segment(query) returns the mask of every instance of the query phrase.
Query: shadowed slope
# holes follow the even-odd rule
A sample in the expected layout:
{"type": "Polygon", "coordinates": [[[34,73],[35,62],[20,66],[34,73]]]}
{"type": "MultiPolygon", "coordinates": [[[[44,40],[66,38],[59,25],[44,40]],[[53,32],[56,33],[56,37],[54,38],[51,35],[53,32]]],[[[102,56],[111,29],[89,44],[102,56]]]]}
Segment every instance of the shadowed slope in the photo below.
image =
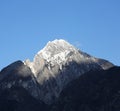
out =
{"type": "Polygon", "coordinates": [[[119,88],[120,82],[120,67],[114,67],[108,70],[95,71],[91,71],[81,76],[77,79],[71,82],[61,93],[57,103],[54,104],[51,111],[89,111],[119,111],[120,109],[120,86],[119,88]]]}

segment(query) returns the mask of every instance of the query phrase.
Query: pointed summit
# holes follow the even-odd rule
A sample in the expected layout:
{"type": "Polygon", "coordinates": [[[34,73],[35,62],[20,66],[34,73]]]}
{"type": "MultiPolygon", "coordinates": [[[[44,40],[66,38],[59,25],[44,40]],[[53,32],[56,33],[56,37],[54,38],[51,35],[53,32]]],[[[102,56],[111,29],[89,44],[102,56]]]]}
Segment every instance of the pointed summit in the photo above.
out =
{"type": "Polygon", "coordinates": [[[49,45],[51,44],[52,46],[52,44],[61,46],[65,46],[65,45],[69,46],[72,45],[68,42],[62,39],[56,39],[52,41],[50,41],[46,44],[49,45]]]}
{"type": "Polygon", "coordinates": [[[57,39],[53,41],[49,41],[45,47],[37,53],[39,54],[43,53],[44,55],[44,57],[48,58],[45,56],[48,56],[52,55],[53,56],[55,54],[59,54],[57,53],[63,52],[67,50],[73,50],[71,51],[76,50],[76,48],[66,41],[62,39],[57,39]],[[46,55],[46,54],[47,54],[48,55],[46,55]]]}
{"type": "Polygon", "coordinates": [[[68,42],[63,39],[56,39],[52,41],[47,42],[49,43],[60,44],[64,45],[62,44],[70,44],[68,42]]]}
{"type": "MultiPolygon", "coordinates": [[[[48,42],[45,47],[36,54],[33,60],[33,62],[31,62],[28,60],[25,61],[25,64],[29,66],[35,75],[39,72],[41,71],[45,64],[48,68],[48,69],[52,69],[50,68],[56,65],[58,65],[59,68],[62,69],[62,65],[63,66],[67,64],[72,61],[76,62],[77,63],[83,63],[83,62],[88,64],[89,63],[96,63],[102,67],[104,70],[104,67],[103,67],[105,63],[106,63],[108,62],[100,59],[94,58],[96,57],[91,56],[88,54],[81,51],[72,45],[68,42],[62,39],[56,39],[52,41],[50,41],[48,42]]],[[[111,66],[113,65],[111,64],[109,65],[111,66]]],[[[109,64],[109,62],[107,63],[109,64]]]]}
{"type": "MultiPolygon", "coordinates": [[[[50,41],[48,42],[45,47],[36,54],[34,58],[33,62],[31,62],[28,60],[25,61],[25,64],[29,66],[34,74],[37,75],[37,73],[41,71],[46,63],[47,65],[45,66],[48,66],[48,69],[52,69],[50,68],[56,65],[58,65],[59,68],[62,69],[62,66],[68,63],[74,59],[72,58],[75,58],[77,62],[77,58],[76,56],[80,54],[80,50],[79,52],[78,49],[77,49],[72,45],[68,42],[62,39],[56,39],[52,41],[50,41]]],[[[82,58],[82,55],[81,56],[82,58]]]]}

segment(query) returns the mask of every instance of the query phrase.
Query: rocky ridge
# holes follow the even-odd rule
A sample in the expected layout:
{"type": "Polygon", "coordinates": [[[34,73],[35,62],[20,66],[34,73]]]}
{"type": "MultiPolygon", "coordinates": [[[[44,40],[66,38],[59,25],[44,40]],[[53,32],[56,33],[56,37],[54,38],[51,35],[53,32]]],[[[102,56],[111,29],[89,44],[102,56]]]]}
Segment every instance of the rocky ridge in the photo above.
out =
{"type": "MultiPolygon", "coordinates": [[[[14,63],[13,63],[5,68],[0,72],[0,88],[2,91],[6,89],[10,89],[14,87],[22,87],[31,95],[38,100],[43,100],[46,104],[50,104],[56,101],[59,96],[61,92],[67,85],[69,83],[88,71],[93,70],[110,69],[108,68],[113,67],[113,64],[105,60],[96,58],[77,49],[73,46],[64,40],[60,39],[61,40],[55,40],[51,42],[48,42],[46,46],[36,54],[32,62],[28,59],[23,62],[22,61],[18,61],[14,63]]],[[[17,97],[15,98],[19,101],[17,97]]]]}

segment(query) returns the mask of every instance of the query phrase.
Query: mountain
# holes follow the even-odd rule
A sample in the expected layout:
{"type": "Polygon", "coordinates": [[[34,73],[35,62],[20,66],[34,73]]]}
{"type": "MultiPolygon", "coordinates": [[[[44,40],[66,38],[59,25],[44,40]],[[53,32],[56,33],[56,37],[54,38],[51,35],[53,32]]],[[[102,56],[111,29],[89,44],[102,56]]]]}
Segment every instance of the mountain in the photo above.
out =
{"type": "Polygon", "coordinates": [[[57,102],[56,103],[52,105],[51,111],[120,111],[120,86],[119,88],[120,82],[120,67],[113,67],[107,70],[94,71],[90,71],[81,76],[75,80],[69,83],[66,88],[62,91],[57,102]]]}
{"type": "Polygon", "coordinates": [[[115,65],[106,60],[102,59],[96,58],[76,48],[72,45],[64,40],[60,39],[61,40],[55,40],[47,43],[47,45],[35,55],[35,56],[32,62],[28,59],[22,62],[23,61],[17,61],[9,65],[0,71],[0,98],[1,104],[6,104],[4,108],[3,106],[5,105],[0,105],[0,107],[2,110],[8,105],[13,106],[9,108],[15,109],[15,111],[23,111],[19,108],[21,107],[25,107],[22,109],[30,110],[32,111],[32,107],[36,111],[40,109],[43,111],[48,111],[49,107],[53,104],[58,102],[59,98],[63,98],[64,99],[61,95],[61,94],[72,81],[76,80],[81,77],[86,73],[90,71],[95,71],[108,70],[115,65]],[[10,104],[11,102],[12,100],[12,104],[10,104]]]}
{"type": "Polygon", "coordinates": [[[88,71],[90,70],[94,70],[105,69],[109,68],[113,66],[113,64],[105,60],[96,58],[89,55],[75,48],[75,47],[64,40],[60,39],[61,40],[55,40],[51,42],[48,42],[46,46],[35,55],[33,62],[31,62],[28,60],[27,60],[24,62],[32,71],[37,81],[39,85],[40,83],[40,99],[42,99],[45,103],[49,104],[54,101],[58,98],[60,93],[65,86],[71,81],[88,71]]]}

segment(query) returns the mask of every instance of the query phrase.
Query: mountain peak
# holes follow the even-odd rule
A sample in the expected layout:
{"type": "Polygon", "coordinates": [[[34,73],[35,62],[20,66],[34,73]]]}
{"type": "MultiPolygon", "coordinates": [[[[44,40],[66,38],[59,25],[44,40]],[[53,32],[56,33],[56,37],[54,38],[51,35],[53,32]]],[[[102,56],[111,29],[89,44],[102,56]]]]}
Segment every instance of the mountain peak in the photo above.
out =
{"type": "MultiPolygon", "coordinates": [[[[33,62],[31,62],[28,60],[27,59],[24,63],[30,67],[34,74],[38,73],[39,72],[41,71],[39,70],[43,68],[45,64],[48,66],[48,69],[52,69],[49,67],[53,66],[58,65],[61,70],[63,65],[64,67],[64,65],[69,63],[69,62],[73,61],[77,63],[81,63],[86,62],[84,63],[89,63],[93,62],[99,64],[97,65],[103,66],[100,64],[106,63],[106,62],[99,62],[100,59],[94,58],[96,57],[91,56],[88,54],[81,51],[72,45],[68,42],[62,39],[56,39],[52,41],[50,41],[48,42],[45,47],[36,54],[33,60],[33,62]]],[[[103,67],[102,67],[103,69],[105,68],[103,67]]],[[[107,64],[108,63],[110,62],[107,62],[107,64]]],[[[110,65],[111,67],[111,64],[110,65]]]]}
{"type": "Polygon", "coordinates": [[[47,44],[51,44],[62,45],[70,45],[69,42],[65,41],[67,40],[61,39],[56,39],[52,41],[47,42],[49,43],[47,44]]]}
{"type": "MultiPolygon", "coordinates": [[[[76,48],[66,41],[62,39],[56,39],[53,41],[49,41],[45,47],[37,53],[39,54],[45,52],[51,52],[52,54],[56,54],[62,52],[64,52],[66,50],[76,50],[76,48]]],[[[49,54],[48,53],[48,55],[49,55],[49,54]]]]}
{"type": "Polygon", "coordinates": [[[55,62],[54,63],[56,62],[57,64],[64,63],[62,62],[67,61],[67,57],[68,58],[74,53],[78,52],[78,50],[76,48],[66,41],[62,39],[57,39],[53,41],[49,41],[45,47],[37,53],[34,59],[34,61],[36,61],[35,58],[38,58],[38,56],[42,58],[48,62],[53,62],[51,63],[55,62]]]}
{"type": "Polygon", "coordinates": [[[56,39],[52,41],[50,41],[48,42],[55,43],[69,43],[63,39],[56,39]]]}
{"type": "Polygon", "coordinates": [[[60,96],[59,95],[63,88],[71,81],[75,79],[81,75],[91,70],[96,70],[107,69],[113,66],[110,62],[90,56],[90,55],[79,50],[72,45],[66,41],[62,39],[56,39],[56,40],[48,42],[46,46],[36,54],[32,62],[31,62],[28,60],[27,60],[23,63],[28,66],[30,68],[34,75],[37,81],[40,85],[41,87],[40,92],[41,94],[40,98],[46,103],[50,103],[55,100],[53,100],[53,98],[55,99],[60,96]],[[51,87],[48,87],[49,86],[51,87]]]}

